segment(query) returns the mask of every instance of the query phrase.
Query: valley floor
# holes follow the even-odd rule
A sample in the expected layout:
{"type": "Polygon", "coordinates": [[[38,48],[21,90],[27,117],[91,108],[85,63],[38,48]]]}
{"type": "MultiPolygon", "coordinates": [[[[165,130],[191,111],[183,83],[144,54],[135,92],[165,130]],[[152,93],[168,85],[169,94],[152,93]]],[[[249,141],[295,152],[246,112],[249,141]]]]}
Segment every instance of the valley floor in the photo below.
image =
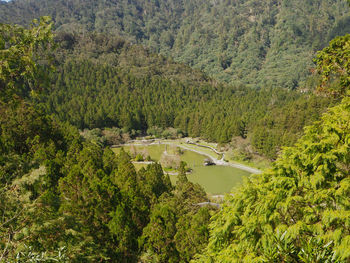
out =
{"type": "Polygon", "coordinates": [[[262,171],[256,168],[243,164],[231,161],[225,160],[225,152],[220,152],[208,143],[194,143],[192,139],[185,138],[183,139],[176,139],[172,140],[164,139],[151,139],[133,140],[127,143],[119,145],[113,145],[112,148],[120,147],[125,146],[145,146],[163,144],[170,145],[181,148],[187,150],[192,151],[210,158],[215,165],[229,166],[249,172],[253,174],[260,174],[262,171]]]}

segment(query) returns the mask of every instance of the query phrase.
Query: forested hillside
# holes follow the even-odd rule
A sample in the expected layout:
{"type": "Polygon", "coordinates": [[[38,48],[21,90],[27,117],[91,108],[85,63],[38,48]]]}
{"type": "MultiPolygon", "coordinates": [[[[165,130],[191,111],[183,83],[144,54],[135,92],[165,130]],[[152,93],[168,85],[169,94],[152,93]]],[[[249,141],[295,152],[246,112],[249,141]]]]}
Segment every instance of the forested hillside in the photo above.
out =
{"type": "Polygon", "coordinates": [[[152,50],[171,57],[176,61],[181,62],[202,70],[216,79],[229,83],[241,83],[253,87],[284,87],[292,89],[302,85],[312,66],[312,60],[316,51],[324,47],[333,37],[350,32],[350,20],[349,9],[344,0],[325,1],[321,0],[306,1],[300,0],[221,0],[217,1],[183,0],[179,1],[171,0],[162,1],[128,0],[115,1],[109,0],[88,1],[72,0],[14,0],[8,3],[0,1],[0,22],[27,24],[33,19],[45,15],[53,17],[57,31],[61,31],[86,33],[88,31],[104,32],[109,34],[121,36],[127,40],[145,45],[152,50]]]}
{"type": "MultiPolygon", "coordinates": [[[[214,142],[228,143],[235,137],[242,137],[249,149],[241,149],[243,159],[251,159],[251,154],[257,152],[271,159],[275,159],[282,146],[291,146],[302,133],[302,128],[317,118],[333,100],[328,98],[281,89],[281,87],[295,88],[309,73],[315,51],[325,45],[330,37],[348,31],[348,7],[342,1],[303,3],[299,1],[271,1],[267,3],[252,1],[222,1],[210,3],[199,1],[127,1],[26,1],[16,0],[8,3],[0,2],[0,20],[23,24],[38,15],[49,14],[54,18],[57,31],[55,38],[58,47],[54,53],[56,72],[51,75],[52,86],[42,100],[48,112],[55,114],[62,121],[67,121],[80,129],[93,128],[117,127],[130,134],[144,134],[148,129],[174,127],[185,136],[200,137],[214,142]],[[204,70],[212,77],[175,61],[179,61],[204,70]],[[159,55],[149,50],[158,51],[167,56],[172,56],[175,60],[159,55]],[[220,84],[220,79],[236,85],[220,84]]],[[[320,80],[314,76],[301,84],[303,90],[313,90],[320,80]]]]}
{"type": "Polygon", "coordinates": [[[80,129],[92,128],[117,127],[131,134],[143,134],[155,127],[162,129],[175,126],[184,136],[201,137],[210,141],[229,143],[233,137],[239,136],[254,146],[254,150],[274,160],[281,146],[292,145],[302,133],[302,128],[317,118],[333,100],[309,93],[304,94],[294,91],[279,89],[254,89],[241,86],[234,86],[219,84],[201,72],[152,53],[138,45],[132,45],[119,37],[108,37],[103,34],[90,33],[85,36],[60,32],[55,38],[59,47],[53,53],[56,63],[56,71],[51,76],[52,86],[41,100],[49,113],[53,113],[62,121],[67,121],[80,129]]]}
{"type": "Polygon", "coordinates": [[[47,88],[47,75],[50,70],[50,50],[54,44],[48,20],[44,18],[28,30],[10,25],[0,25],[0,85],[0,262],[148,262],[159,259],[163,262],[188,261],[205,246],[208,239],[208,226],[209,220],[215,209],[195,205],[207,200],[206,194],[200,186],[187,181],[183,162],[181,165],[179,177],[175,186],[171,184],[169,177],[163,174],[162,167],[157,163],[137,171],[124,151],[117,155],[108,148],[103,148],[81,137],[75,127],[65,124],[46,114],[38,104],[34,104],[29,101],[38,96],[42,90],[47,88]]]}

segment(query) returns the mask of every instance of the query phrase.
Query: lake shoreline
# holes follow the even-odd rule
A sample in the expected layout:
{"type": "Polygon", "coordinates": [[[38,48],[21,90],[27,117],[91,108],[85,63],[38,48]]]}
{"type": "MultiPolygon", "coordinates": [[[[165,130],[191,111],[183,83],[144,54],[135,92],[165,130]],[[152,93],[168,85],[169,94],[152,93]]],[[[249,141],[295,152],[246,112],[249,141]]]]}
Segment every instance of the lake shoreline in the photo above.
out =
{"type": "Polygon", "coordinates": [[[212,147],[208,146],[200,145],[196,143],[190,142],[184,142],[189,145],[194,145],[199,147],[203,147],[209,149],[218,155],[222,154],[221,159],[216,158],[212,155],[205,152],[197,149],[193,149],[182,144],[183,142],[175,143],[179,141],[175,139],[174,140],[160,139],[151,139],[147,140],[133,140],[123,144],[113,145],[109,147],[114,148],[129,146],[142,146],[157,145],[164,144],[169,145],[173,145],[189,151],[195,152],[199,154],[207,157],[211,159],[215,165],[224,166],[229,166],[249,172],[253,174],[259,174],[263,172],[256,168],[251,167],[246,165],[237,163],[224,161],[225,153],[218,151],[212,147]]]}

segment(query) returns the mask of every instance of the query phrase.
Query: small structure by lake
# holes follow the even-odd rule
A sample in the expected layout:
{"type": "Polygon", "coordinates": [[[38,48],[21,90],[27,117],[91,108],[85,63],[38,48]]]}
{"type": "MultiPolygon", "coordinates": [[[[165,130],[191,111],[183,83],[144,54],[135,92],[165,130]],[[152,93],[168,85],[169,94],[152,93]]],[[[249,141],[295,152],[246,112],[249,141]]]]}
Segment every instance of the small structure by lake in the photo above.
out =
{"type": "Polygon", "coordinates": [[[215,165],[214,161],[212,159],[208,158],[205,159],[203,164],[205,165],[203,166],[208,166],[215,165]]]}

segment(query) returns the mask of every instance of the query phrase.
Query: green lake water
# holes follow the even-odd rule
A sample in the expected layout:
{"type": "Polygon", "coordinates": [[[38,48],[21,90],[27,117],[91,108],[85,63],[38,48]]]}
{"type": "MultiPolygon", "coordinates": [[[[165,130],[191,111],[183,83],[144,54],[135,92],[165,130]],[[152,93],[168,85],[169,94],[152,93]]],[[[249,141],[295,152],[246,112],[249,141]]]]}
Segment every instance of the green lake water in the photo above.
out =
{"type": "MultiPolygon", "coordinates": [[[[192,151],[184,150],[184,152],[181,156],[181,160],[186,162],[191,169],[192,167],[192,173],[187,175],[188,179],[192,182],[200,184],[209,194],[222,194],[230,192],[235,187],[242,183],[244,177],[250,176],[249,172],[228,166],[220,166],[216,165],[212,166],[204,166],[203,163],[207,157],[192,151]]],[[[166,145],[162,144],[157,145],[141,146],[132,146],[139,151],[146,151],[154,161],[159,161],[163,152],[165,151],[166,145]]],[[[177,175],[170,175],[172,182],[176,182],[177,175]]],[[[166,150],[170,152],[176,148],[168,145],[166,150]]],[[[131,150],[131,146],[125,146],[124,148],[127,152],[131,150]]],[[[145,165],[136,164],[136,169],[138,169],[145,165]]],[[[117,152],[120,150],[116,149],[114,150],[117,152]]]]}

